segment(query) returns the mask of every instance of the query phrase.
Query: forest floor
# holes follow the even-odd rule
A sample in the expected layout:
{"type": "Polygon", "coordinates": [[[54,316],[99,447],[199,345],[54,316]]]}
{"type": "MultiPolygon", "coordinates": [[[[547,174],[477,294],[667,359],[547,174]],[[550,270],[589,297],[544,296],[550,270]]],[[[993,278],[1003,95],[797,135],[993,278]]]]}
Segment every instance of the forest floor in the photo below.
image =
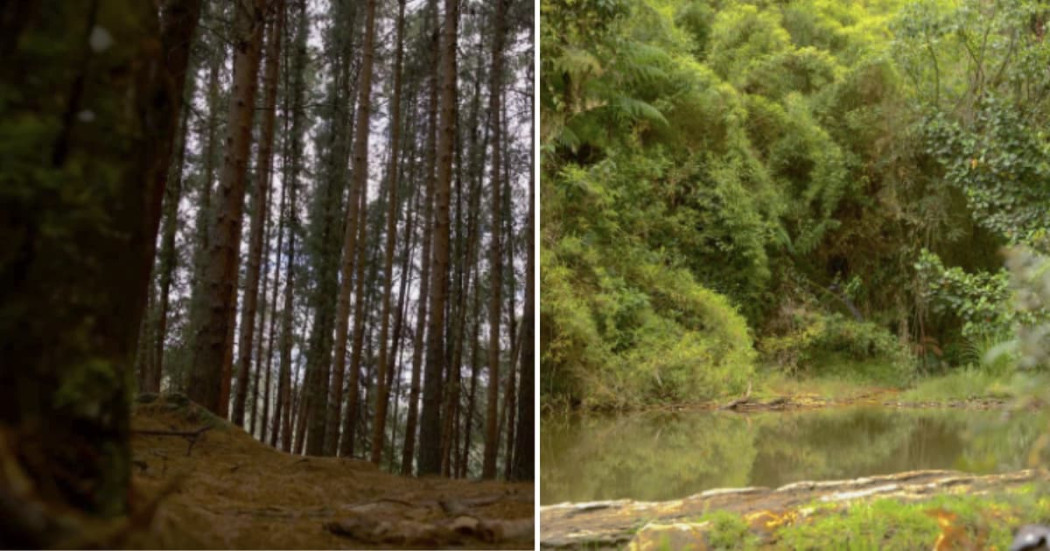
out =
{"type": "Polygon", "coordinates": [[[776,489],[760,488],[713,490],[682,499],[662,502],[624,500],[542,506],[540,514],[542,528],[541,549],[628,549],[632,551],[741,549],[893,549],[938,550],[1006,549],[1017,526],[1050,521],[1050,499],[1045,496],[1050,477],[1046,472],[1029,470],[1006,474],[978,476],[952,471],[917,471],[839,481],[794,483],[776,489]]]}
{"type": "Polygon", "coordinates": [[[129,547],[277,549],[398,548],[533,548],[534,494],[532,483],[478,482],[432,478],[403,477],[381,471],[366,461],[329,457],[302,457],[280,452],[255,440],[242,430],[179,397],[164,397],[136,405],[133,415],[134,498],[144,503],[161,498],[149,529],[141,531],[128,542],[129,547]],[[153,434],[149,431],[187,433],[183,436],[153,434]]]}

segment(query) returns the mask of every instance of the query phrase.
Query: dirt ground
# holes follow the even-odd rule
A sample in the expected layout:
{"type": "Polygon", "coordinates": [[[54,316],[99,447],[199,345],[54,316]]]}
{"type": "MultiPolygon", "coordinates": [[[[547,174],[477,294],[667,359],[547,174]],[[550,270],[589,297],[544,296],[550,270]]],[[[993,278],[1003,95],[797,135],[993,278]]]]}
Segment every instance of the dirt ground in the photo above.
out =
{"type": "Polygon", "coordinates": [[[149,527],[130,540],[131,547],[273,549],[412,548],[462,547],[466,548],[533,549],[534,484],[401,477],[381,471],[365,460],[292,456],[261,444],[239,428],[218,419],[192,403],[160,398],[136,407],[133,415],[134,499],[147,503],[164,494],[149,527]],[[148,431],[193,432],[212,425],[197,436],[156,435],[148,431]]]}

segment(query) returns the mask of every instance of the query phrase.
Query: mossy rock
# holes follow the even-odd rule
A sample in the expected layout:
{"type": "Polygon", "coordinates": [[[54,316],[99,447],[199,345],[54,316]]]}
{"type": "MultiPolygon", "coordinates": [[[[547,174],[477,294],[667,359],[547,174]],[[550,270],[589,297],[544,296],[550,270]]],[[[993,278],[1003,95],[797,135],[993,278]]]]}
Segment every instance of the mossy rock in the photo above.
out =
{"type": "Polygon", "coordinates": [[[183,392],[170,392],[160,395],[143,393],[136,398],[136,408],[142,408],[138,411],[146,412],[151,411],[171,414],[195,426],[205,424],[217,429],[224,430],[228,429],[232,426],[226,419],[211,412],[188,398],[183,392]]]}
{"type": "Polygon", "coordinates": [[[180,392],[171,392],[164,395],[164,402],[172,409],[177,409],[188,406],[191,402],[187,396],[180,392]]]}
{"type": "Polygon", "coordinates": [[[229,428],[230,424],[224,419],[218,416],[206,409],[196,404],[192,404],[184,416],[186,420],[193,423],[206,424],[218,429],[224,429],[229,428]]]}

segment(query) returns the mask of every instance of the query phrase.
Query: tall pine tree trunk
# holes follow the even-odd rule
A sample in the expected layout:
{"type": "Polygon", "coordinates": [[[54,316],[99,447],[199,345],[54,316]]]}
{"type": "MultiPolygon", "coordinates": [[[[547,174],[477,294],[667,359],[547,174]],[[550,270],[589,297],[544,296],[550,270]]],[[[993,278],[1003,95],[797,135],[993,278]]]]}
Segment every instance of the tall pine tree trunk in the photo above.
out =
{"type": "MultiPolygon", "coordinates": [[[[269,301],[270,305],[265,382],[261,426],[259,433],[259,440],[266,443],[270,438],[267,428],[270,424],[274,425],[273,436],[275,441],[277,432],[276,428],[280,414],[280,396],[278,392],[276,403],[274,419],[271,423],[270,414],[271,394],[272,385],[271,381],[274,353],[277,313],[277,300],[280,281],[280,257],[283,246],[287,217],[287,203],[289,190],[287,138],[283,141],[282,164],[282,188],[281,201],[278,213],[278,238],[276,248],[273,253],[276,257],[274,269],[272,293],[269,301]]],[[[285,110],[285,129],[287,135],[287,110],[285,110]]],[[[271,440],[271,446],[276,447],[276,442],[271,440]]],[[[284,18],[284,9],[278,17],[284,18]]],[[[253,417],[256,412],[253,406],[253,417]]]]}
{"type": "MultiPolygon", "coordinates": [[[[412,278],[413,265],[411,261],[414,254],[416,241],[414,230],[421,195],[419,186],[415,186],[414,193],[415,198],[413,202],[415,206],[406,201],[406,224],[404,232],[405,237],[400,272],[400,279],[396,318],[394,323],[390,357],[388,368],[392,375],[396,366],[396,387],[394,393],[393,434],[391,438],[390,453],[390,470],[394,471],[396,467],[394,460],[396,452],[400,399],[401,393],[402,374],[404,369],[402,339],[404,327],[404,322],[407,317],[408,303],[407,299],[408,291],[408,284],[412,278]]],[[[410,168],[408,181],[415,182],[415,161],[409,164],[410,168]]],[[[414,147],[410,147],[410,155],[414,154],[414,147]]],[[[411,136],[414,124],[407,133],[411,136]]],[[[413,104],[411,99],[408,104],[413,104]]]]}
{"type": "Polygon", "coordinates": [[[480,351],[482,342],[480,336],[481,306],[481,293],[479,269],[475,263],[474,272],[475,283],[474,287],[472,313],[473,325],[471,340],[472,344],[471,359],[471,381],[468,399],[467,412],[465,418],[465,429],[466,433],[462,455],[462,466],[461,477],[466,477],[469,471],[469,457],[476,405],[476,392],[478,381],[478,377],[481,367],[480,351]]]}
{"type": "Polygon", "coordinates": [[[187,390],[189,397],[211,411],[222,415],[227,408],[223,389],[228,383],[223,369],[231,344],[232,307],[236,303],[237,269],[252,123],[257,85],[257,76],[261,46],[265,0],[256,0],[252,3],[240,2],[236,4],[235,25],[236,29],[233,91],[231,95],[226,143],[217,199],[209,226],[208,248],[204,255],[204,275],[199,306],[204,309],[201,324],[195,331],[187,390]]]}
{"type": "MultiPolygon", "coordinates": [[[[518,406],[516,441],[510,479],[515,480],[534,480],[534,475],[534,368],[534,311],[535,281],[534,277],[535,265],[535,186],[531,154],[536,154],[530,146],[528,209],[525,298],[521,336],[520,387],[518,406]]],[[[534,144],[534,125],[530,125],[530,144],[534,144]]],[[[532,113],[532,101],[530,95],[529,112],[532,113]]]]}
{"type": "Polygon", "coordinates": [[[388,332],[393,282],[392,270],[397,237],[396,231],[399,206],[398,189],[400,185],[398,155],[400,147],[402,65],[405,0],[399,0],[396,28],[396,48],[394,64],[393,97],[391,101],[391,154],[388,175],[388,184],[389,188],[386,233],[386,244],[384,260],[384,285],[382,302],[378,383],[375,417],[373,424],[371,451],[371,462],[379,466],[385,443],[385,426],[389,392],[387,375],[390,370],[388,363],[388,332]]]}
{"type": "Polygon", "coordinates": [[[441,421],[442,375],[445,370],[444,330],[448,275],[450,231],[449,206],[456,121],[457,39],[459,12],[459,0],[445,0],[445,17],[441,48],[441,78],[439,124],[435,187],[434,253],[430,297],[430,315],[427,344],[426,375],[423,392],[423,406],[420,418],[420,441],[418,455],[418,474],[438,474],[441,466],[441,421]]]}
{"type": "MultiPolygon", "coordinates": [[[[327,125],[323,174],[312,206],[310,237],[306,240],[308,256],[312,261],[315,283],[312,297],[314,316],[308,347],[306,371],[306,400],[304,412],[308,412],[307,427],[308,433],[307,454],[322,455],[325,449],[326,426],[334,346],[333,329],[337,324],[340,302],[333,303],[332,298],[340,295],[339,271],[346,217],[343,200],[347,164],[356,103],[347,102],[348,91],[356,81],[351,74],[352,41],[350,36],[355,28],[356,2],[337,0],[332,3],[333,18],[341,23],[330,28],[329,39],[334,73],[328,91],[329,112],[325,116],[329,121],[327,125]]],[[[351,198],[346,207],[352,209],[358,203],[351,198]]]]}
{"type": "MultiPolygon", "coordinates": [[[[338,432],[340,418],[349,316],[349,296],[355,257],[358,252],[358,236],[364,233],[367,225],[361,203],[367,202],[368,149],[371,112],[371,88],[374,56],[376,0],[367,0],[363,56],[358,85],[358,107],[355,129],[350,202],[346,219],[341,271],[342,277],[339,293],[335,344],[333,356],[332,383],[329,396],[324,451],[326,455],[334,455],[337,448],[345,457],[353,454],[353,441],[354,423],[360,355],[360,346],[357,335],[363,329],[363,322],[360,318],[360,307],[355,318],[355,349],[352,353],[357,359],[351,366],[348,410],[347,414],[349,434],[343,434],[343,440],[339,445],[338,432]]],[[[356,302],[361,303],[363,297],[359,291],[356,302]]],[[[364,272],[358,268],[358,274],[364,272]]]]}
{"type": "Polygon", "coordinates": [[[479,125],[479,120],[481,93],[481,73],[483,61],[483,36],[479,36],[477,46],[475,78],[471,111],[469,121],[471,132],[469,144],[470,150],[470,176],[472,181],[468,209],[469,213],[467,233],[468,252],[466,262],[470,266],[473,282],[471,348],[471,383],[463,422],[464,426],[463,450],[458,459],[457,477],[466,478],[469,468],[469,455],[474,423],[475,401],[478,370],[478,338],[480,323],[480,281],[477,267],[480,250],[480,236],[479,221],[485,160],[491,125],[486,121],[484,125],[479,125]],[[479,126],[484,129],[482,140],[478,141],[479,126]]]}
{"type": "Polygon", "coordinates": [[[500,349],[501,294],[502,282],[501,224],[500,217],[503,206],[501,200],[501,140],[502,136],[500,111],[503,67],[503,53],[505,38],[505,0],[496,0],[491,70],[490,75],[490,121],[492,125],[492,168],[490,182],[492,190],[491,194],[492,232],[490,239],[490,272],[489,345],[489,376],[485,442],[482,478],[489,479],[496,477],[496,460],[499,446],[498,415],[500,349]]]}
{"type": "MultiPolygon", "coordinates": [[[[356,444],[355,439],[360,401],[358,390],[360,383],[360,374],[365,342],[365,315],[371,309],[367,306],[372,297],[368,292],[370,278],[366,279],[366,266],[373,265],[366,256],[370,252],[366,237],[368,232],[367,223],[367,195],[363,191],[358,196],[358,217],[356,247],[357,249],[354,282],[356,286],[355,293],[353,334],[351,342],[350,374],[346,415],[343,418],[343,437],[339,444],[339,454],[345,457],[352,457],[356,444]]],[[[367,339],[368,345],[371,346],[371,339],[367,339]]],[[[369,332],[373,329],[369,326],[369,332]]]]}
{"type": "Polygon", "coordinates": [[[292,357],[294,308],[293,293],[295,277],[296,237],[298,207],[297,194],[302,167],[304,122],[303,118],[305,79],[304,75],[307,58],[308,18],[305,0],[299,0],[297,4],[297,25],[293,57],[290,64],[291,90],[286,92],[291,98],[291,105],[285,107],[285,117],[291,117],[291,132],[286,134],[285,139],[290,140],[289,155],[289,206],[287,214],[289,238],[286,266],[286,280],[283,294],[277,402],[271,442],[276,447],[279,429],[282,451],[290,452],[292,445],[292,419],[294,412],[292,405],[292,357]]]}
{"type": "MultiPolygon", "coordinates": [[[[208,117],[203,134],[200,138],[204,143],[204,162],[203,176],[197,199],[197,211],[195,219],[195,243],[193,259],[193,271],[191,313],[189,330],[193,331],[200,323],[198,317],[204,313],[197,303],[203,299],[203,289],[205,253],[208,241],[208,224],[211,212],[211,201],[215,176],[216,156],[219,141],[218,132],[219,125],[221,68],[225,63],[225,51],[222,44],[216,40],[210,53],[207,101],[208,117]]],[[[185,380],[180,384],[184,388],[185,380]]],[[[192,341],[192,334],[187,340],[192,341]]]]}
{"type": "Polygon", "coordinates": [[[426,190],[422,223],[423,239],[422,253],[420,258],[421,274],[413,349],[413,363],[410,387],[409,408],[407,413],[405,439],[403,448],[401,472],[406,475],[411,474],[413,461],[416,456],[417,431],[423,356],[427,340],[425,334],[428,321],[428,315],[433,234],[433,211],[437,156],[438,92],[438,49],[437,0],[429,0],[427,8],[428,27],[431,35],[431,52],[433,59],[427,106],[428,113],[425,174],[426,190]]]}
{"type": "Polygon", "coordinates": [[[268,210],[268,198],[272,169],[273,147],[281,37],[283,33],[283,0],[274,0],[275,20],[271,27],[267,43],[262,126],[255,173],[254,207],[251,218],[250,243],[240,338],[240,353],[237,378],[238,384],[234,402],[232,419],[235,424],[243,426],[250,370],[252,361],[253,331],[258,298],[260,275],[260,266],[263,249],[263,230],[268,210]]]}
{"type": "Polygon", "coordinates": [[[504,477],[510,479],[515,442],[516,398],[516,384],[517,374],[515,370],[520,351],[516,321],[516,275],[514,267],[514,247],[513,243],[514,229],[511,177],[510,137],[506,117],[507,106],[505,102],[501,107],[504,120],[502,125],[505,134],[503,142],[505,151],[503,157],[504,179],[503,203],[506,241],[505,250],[508,268],[505,280],[508,287],[507,305],[509,342],[511,343],[511,352],[508,364],[507,385],[505,393],[504,414],[501,415],[500,431],[505,433],[506,447],[504,458],[504,477]]]}
{"type": "Polygon", "coordinates": [[[155,393],[159,392],[163,372],[164,346],[166,339],[171,288],[177,263],[176,238],[178,223],[178,208],[182,197],[184,166],[191,112],[189,108],[195,91],[195,80],[189,77],[184,96],[178,142],[178,152],[171,168],[173,175],[168,184],[165,194],[164,216],[161,249],[158,254],[160,295],[157,307],[157,325],[154,338],[154,359],[142,390],[155,393]]]}
{"type": "MultiPolygon", "coordinates": [[[[462,321],[465,272],[464,262],[458,260],[454,265],[450,265],[451,275],[450,297],[447,316],[447,372],[444,397],[441,475],[447,477],[452,477],[452,453],[454,449],[458,450],[460,395],[462,373],[461,360],[462,321]]],[[[455,241],[453,245],[453,258],[463,259],[465,244],[463,222],[464,201],[463,196],[463,142],[457,121],[455,153],[455,219],[454,223],[455,241]]]]}
{"type": "Polygon", "coordinates": [[[271,239],[273,230],[272,223],[267,213],[264,217],[265,226],[262,265],[260,269],[262,286],[260,295],[258,312],[253,321],[256,325],[255,331],[258,336],[255,346],[254,356],[256,360],[254,373],[248,376],[247,384],[252,386],[250,402],[250,412],[247,402],[243,409],[245,417],[250,413],[251,420],[248,433],[254,435],[257,422],[257,412],[260,372],[263,368],[262,354],[268,305],[267,298],[268,287],[270,278],[268,276],[270,260],[271,239]]]}

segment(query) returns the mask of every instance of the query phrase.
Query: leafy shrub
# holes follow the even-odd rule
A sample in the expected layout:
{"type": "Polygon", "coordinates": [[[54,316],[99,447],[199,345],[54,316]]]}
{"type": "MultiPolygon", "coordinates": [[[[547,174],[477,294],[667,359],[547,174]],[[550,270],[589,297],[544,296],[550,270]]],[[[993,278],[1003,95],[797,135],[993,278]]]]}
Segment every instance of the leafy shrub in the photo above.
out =
{"type": "Polygon", "coordinates": [[[797,371],[809,375],[838,375],[852,376],[890,384],[906,384],[914,375],[915,363],[909,352],[892,333],[875,323],[853,320],[838,314],[824,314],[803,310],[797,310],[791,314],[793,321],[791,330],[786,334],[764,338],[758,346],[765,360],[789,372],[797,371]]]}
{"type": "Polygon", "coordinates": [[[542,275],[544,293],[543,316],[544,353],[543,388],[544,398],[591,408],[625,408],[649,403],[699,401],[743,389],[753,370],[754,353],[746,323],[724,296],[698,285],[686,271],[645,263],[616,267],[617,276],[606,268],[592,266],[593,273],[602,273],[596,288],[568,284],[572,273],[563,266],[553,266],[542,275]]]}
{"type": "Polygon", "coordinates": [[[915,266],[923,286],[921,298],[929,303],[934,312],[951,314],[963,320],[962,334],[969,338],[982,339],[989,335],[1000,335],[1010,331],[1017,317],[1010,305],[1009,276],[1005,269],[995,273],[968,273],[957,267],[946,268],[938,256],[923,249],[915,266]]]}

